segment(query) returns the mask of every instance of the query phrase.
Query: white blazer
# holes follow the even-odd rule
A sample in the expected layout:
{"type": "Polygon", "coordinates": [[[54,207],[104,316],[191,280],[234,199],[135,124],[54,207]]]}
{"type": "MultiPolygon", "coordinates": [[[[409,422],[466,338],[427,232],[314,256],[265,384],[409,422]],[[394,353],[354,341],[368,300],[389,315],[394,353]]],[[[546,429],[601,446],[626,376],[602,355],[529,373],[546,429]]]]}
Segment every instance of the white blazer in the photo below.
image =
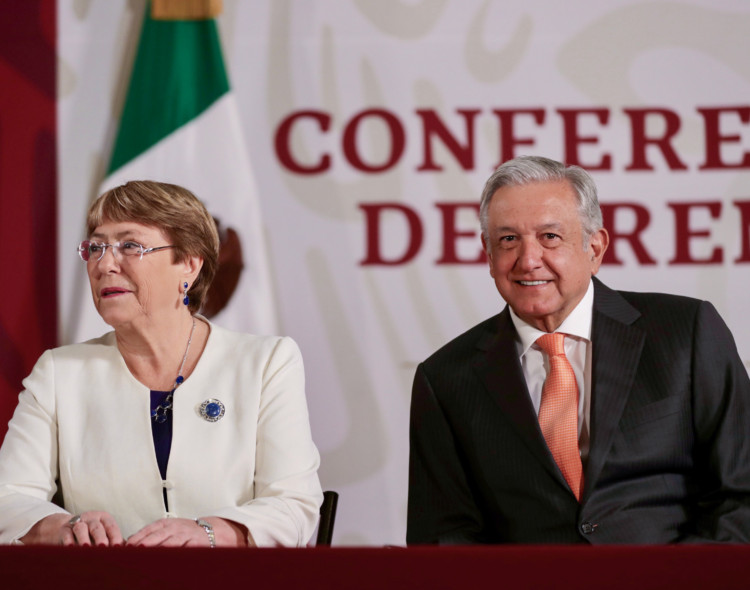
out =
{"type": "Polygon", "coordinates": [[[245,525],[257,546],[303,546],[310,538],[316,525],[322,494],[318,476],[319,454],[312,440],[304,389],[304,371],[300,352],[293,339],[239,334],[212,325],[206,347],[194,371],[174,393],[173,436],[166,480],[159,473],[151,430],[149,389],[133,378],[117,348],[114,331],[91,341],[45,351],[26,380],[0,453],[0,543],[12,543],[27,533],[33,524],[52,513],[102,510],[113,514],[126,538],[156,519],[172,516],[190,518],[216,515],[245,525]],[[211,397],[222,401],[226,415],[213,424],[199,414],[200,404],[211,397]],[[51,502],[59,479],[65,510],[51,502]],[[166,488],[170,513],[165,512],[162,489],[166,488]]]}

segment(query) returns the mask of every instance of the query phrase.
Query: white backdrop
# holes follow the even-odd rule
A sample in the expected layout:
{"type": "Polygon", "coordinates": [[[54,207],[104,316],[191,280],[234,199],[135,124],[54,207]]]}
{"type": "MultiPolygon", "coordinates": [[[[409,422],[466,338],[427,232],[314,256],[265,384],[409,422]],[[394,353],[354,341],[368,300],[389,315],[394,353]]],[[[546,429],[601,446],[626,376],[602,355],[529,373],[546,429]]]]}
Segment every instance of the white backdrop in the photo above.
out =
{"type": "MultiPolygon", "coordinates": [[[[750,335],[747,306],[750,218],[750,124],[750,5],[744,0],[703,0],[663,2],[579,0],[507,2],[486,0],[226,0],[219,24],[230,80],[239,102],[244,133],[257,179],[281,331],[297,340],[305,358],[313,433],[322,455],[321,479],[325,488],[341,492],[335,544],[403,544],[405,536],[410,386],[415,364],[453,337],[503,308],[484,264],[437,262],[455,244],[455,259],[469,261],[479,256],[478,222],[473,208],[485,179],[508,150],[500,152],[501,136],[525,140],[514,151],[575,160],[593,170],[603,204],[616,211],[613,229],[620,234],[632,233],[638,225],[634,210],[649,218],[630,240],[614,240],[614,264],[605,265],[599,276],[614,288],[682,293],[713,301],[733,330],[743,359],[750,359],[750,335]],[[401,264],[362,264],[378,258],[392,262],[404,257],[411,243],[415,255],[401,264]],[[379,240],[367,232],[381,204],[379,240]],[[640,126],[637,109],[654,110],[640,126]],[[301,175],[292,168],[326,168],[301,175]],[[284,120],[290,121],[287,135],[278,132],[284,120]],[[415,224],[423,229],[422,241],[416,239],[415,224]]],[[[72,249],[82,237],[85,210],[104,175],[140,30],[142,0],[58,0],[60,204],[60,315],[63,340],[77,332],[78,309],[92,303],[79,286],[84,271],[72,249]]]]}

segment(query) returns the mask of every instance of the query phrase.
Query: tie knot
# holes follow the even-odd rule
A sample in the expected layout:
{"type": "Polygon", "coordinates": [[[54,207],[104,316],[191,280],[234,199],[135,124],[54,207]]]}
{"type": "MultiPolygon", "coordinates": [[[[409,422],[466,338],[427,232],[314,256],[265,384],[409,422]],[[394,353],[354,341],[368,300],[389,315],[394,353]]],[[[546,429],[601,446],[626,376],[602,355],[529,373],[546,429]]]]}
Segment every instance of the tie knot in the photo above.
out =
{"type": "Polygon", "coordinates": [[[538,345],[547,355],[551,357],[565,354],[564,347],[564,343],[565,335],[562,333],[553,333],[549,334],[545,334],[537,339],[536,342],[538,345]]]}

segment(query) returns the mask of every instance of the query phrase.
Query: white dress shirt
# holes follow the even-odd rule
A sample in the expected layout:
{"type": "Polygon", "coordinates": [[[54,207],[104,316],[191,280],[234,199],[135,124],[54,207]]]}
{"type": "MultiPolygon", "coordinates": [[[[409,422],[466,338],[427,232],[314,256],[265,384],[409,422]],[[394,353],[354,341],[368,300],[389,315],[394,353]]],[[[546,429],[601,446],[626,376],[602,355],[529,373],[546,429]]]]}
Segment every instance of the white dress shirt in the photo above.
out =
{"type": "MultiPolygon", "coordinates": [[[[588,457],[590,424],[591,373],[592,355],[591,331],[594,293],[593,283],[591,280],[585,295],[556,331],[565,334],[565,353],[574,371],[579,391],[578,418],[579,447],[583,461],[588,457]]],[[[549,370],[549,360],[536,343],[537,339],[545,334],[522,320],[511,308],[510,312],[513,323],[519,336],[516,346],[524,375],[535,412],[539,414],[543,385],[549,370]]]]}

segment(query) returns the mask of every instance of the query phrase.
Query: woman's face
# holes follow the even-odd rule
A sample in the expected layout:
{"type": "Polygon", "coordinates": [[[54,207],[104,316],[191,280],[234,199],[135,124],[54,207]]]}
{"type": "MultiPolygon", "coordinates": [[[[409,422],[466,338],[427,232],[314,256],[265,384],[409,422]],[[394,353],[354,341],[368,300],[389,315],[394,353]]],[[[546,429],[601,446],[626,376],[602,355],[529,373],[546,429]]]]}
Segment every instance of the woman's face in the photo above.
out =
{"type": "MultiPolygon", "coordinates": [[[[93,258],[86,263],[94,302],[97,310],[106,323],[115,328],[153,318],[163,317],[178,310],[182,305],[181,301],[182,283],[188,281],[191,285],[196,273],[192,273],[190,259],[180,263],[173,263],[173,252],[170,248],[133,256],[127,256],[109,246],[100,260],[93,258]]],[[[155,248],[171,244],[165,233],[158,228],[134,222],[114,222],[104,221],[89,237],[89,241],[107,244],[135,242],[146,248],[155,248]]]]}

